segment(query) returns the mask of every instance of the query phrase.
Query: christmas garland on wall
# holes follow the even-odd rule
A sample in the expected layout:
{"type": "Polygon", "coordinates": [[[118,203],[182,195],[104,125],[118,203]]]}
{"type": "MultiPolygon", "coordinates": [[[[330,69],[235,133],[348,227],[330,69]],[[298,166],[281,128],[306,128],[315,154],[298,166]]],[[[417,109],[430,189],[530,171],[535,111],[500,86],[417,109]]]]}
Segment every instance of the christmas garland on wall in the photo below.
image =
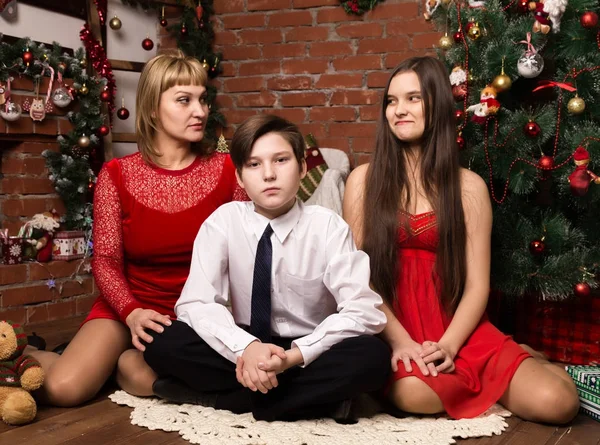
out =
{"type": "Polygon", "coordinates": [[[90,167],[90,156],[95,156],[95,151],[100,145],[100,137],[108,134],[109,128],[105,123],[100,96],[108,81],[104,78],[88,76],[86,70],[87,62],[82,48],[76,50],[73,56],[63,52],[59,43],[54,42],[51,49],[28,38],[21,39],[12,45],[3,41],[0,34],[0,83],[5,86],[4,103],[0,105],[0,116],[9,122],[27,118],[21,111],[29,111],[31,119],[38,121],[43,120],[46,112],[50,112],[53,107],[64,108],[70,105],[73,100],[78,100],[77,111],[69,111],[66,116],[73,127],[71,131],[57,138],[60,148],[59,152],[47,150],[43,152],[50,173],[49,177],[66,208],[66,214],[61,218],[67,230],[91,230],[92,212],[89,194],[94,186],[96,178],[90,167]],[[18,76],[32,79],[38,93],[29,105],[28,98],[21,106],[10,99],[10,82],[18,76]],[[44,76],[50,77],[49,90],[45,95],[38,89],[44,76]],[[65,78],[73,79],[71,87],[65,82],[65,78]]]}
{"type": "Polygon", "coordinates": [[[348,14],[361,15],[368,11],[373,10],[377,4],[382,2],[385,0],[340,0],[341,3],[344,9],[348,14]]]}

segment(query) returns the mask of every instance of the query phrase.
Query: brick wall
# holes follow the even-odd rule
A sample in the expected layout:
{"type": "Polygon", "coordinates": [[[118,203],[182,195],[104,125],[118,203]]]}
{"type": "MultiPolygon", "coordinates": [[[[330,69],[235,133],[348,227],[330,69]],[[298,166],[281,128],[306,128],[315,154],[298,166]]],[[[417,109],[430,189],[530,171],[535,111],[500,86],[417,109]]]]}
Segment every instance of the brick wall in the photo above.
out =
{"type": "MultiPolygon", "coordinates": [[[[49,263],[27,263],[16,265],[0,265],[0,319],[9,319],[26,324],[30,324],[88,313],[97,292],[91,274],[85,272],[82,260],[68,261],[53,261],[49,263]],[[50,278],[55,279],[55,287],[51,289],[47,284],[50,278]],[[77,275],[82,279],[81,283],[74,279],[77,275]]],[[[0,137],[1,172],[0,189],[0,227],[9,229],[9,234],[16,235],[21,225],[35,214],[55,209],[60,213],[64,212],[64,206],[49,180],[44,158],[40,155],[46,149],[58,151],[59,147],[55,140],[55,136],[49,137],[35,136],[36,140],[32,140],[32,135],[23,135],[28,141],[9,141],[0,137]]],[[[27,117],[21,120],[31,120],[27,117]]]]}
{"type": "Polygon", "coordinates": [[[406,57],[433,53],[432,47],[441,38],[432,25],[423,19],[423,6],[420,1],[387,0],[362,17],[347,15],[337,0],[215,0],[215,49],[223,52],[223,73],[214,81],[220,92],[218,102],[228,121],[226,136],[230,138],[237,125],[253,114],[267,112],[280,115],[300,125],[302,131],[313,133],[320,146],[341,149],[348,153],[353,166],[367,161],[373,148],[380,96],[390,70],[406,57]]]}
{"type": "MultiPolygon", "coordinates": [[[[20,227],[35,214],[54,209],[64,214],[64,206],[49,178],[42,152],[48,150],[58,151],[57,134],[69,132],[72,126],[66,118],[66,113],[78,106],[75,100],[70,106],[62,109],[55,107],[42,122],[33,122],[25,112],[17,122],[0,121],[0,227],[9,230],[9,235],[16,235],[20,227]]],[[[97,292],[91,275],[83,270],[84,264],[80,261],[56,261],[42,264],[28,263],[17,265],[0,265],[0,319],[9,319],[25,324],[32,324],[88,313],[97,292]],[[50,278],[54,279],[56,284],[52,290],[47,284],[50,278]],[[74,279],[77,274],[81,279],[81,283],[74,279]]],[[[15,79],[12,85],[11,101],[21,104],[35,96],[33,81],[24,77],[15,79]]],[[[40,96],[44,95],[48,88],[49,78],[44,77],[40,87],[40,96]]],[[[73,82],[66,80],[67,85],[73,82]]]]}

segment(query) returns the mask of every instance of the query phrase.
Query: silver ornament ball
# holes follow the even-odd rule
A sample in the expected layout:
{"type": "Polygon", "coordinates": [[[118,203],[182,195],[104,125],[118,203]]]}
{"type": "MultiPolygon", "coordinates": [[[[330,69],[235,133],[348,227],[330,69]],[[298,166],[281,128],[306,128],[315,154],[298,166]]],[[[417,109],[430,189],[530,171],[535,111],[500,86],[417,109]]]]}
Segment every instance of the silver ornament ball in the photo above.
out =
{"type": "Polygon", "coordinates": [[[0,106],[0,117],[7,121],[12,122],[18,120],[21,116],[22,110],[19,104],[12,102],[7,103],[7,104],[0,106]]]}
{"type": "Polygon", "coordinates": [[[543,71],[544,65],[544,60],[542,56],[538,53],[524,53],[519,59],[517,63],[517,68],[519,75],[525,78],[534,78],[538,76],[543,71]]]}

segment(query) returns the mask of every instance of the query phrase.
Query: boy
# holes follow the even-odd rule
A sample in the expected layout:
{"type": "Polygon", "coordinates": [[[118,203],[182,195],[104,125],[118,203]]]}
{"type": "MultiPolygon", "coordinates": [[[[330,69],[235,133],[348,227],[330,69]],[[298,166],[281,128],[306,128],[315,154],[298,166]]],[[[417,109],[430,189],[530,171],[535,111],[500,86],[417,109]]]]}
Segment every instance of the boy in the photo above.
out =
{"type": "Polygon", "coordinates": [[[251,412],[259,420],[287,420],[310,417],[330,416],[348,422],[350,400],[358,394],[377,390],[384,386],[389,375],[390,349],[375,335],[383,330],[387,319],[381,310],[382,298],[369,288],[370,269],[368,255],[356,250],[349,227],[338,214],[318,206],[305,206],[295,198],[300,182],[306,173],[304,139],[296,126],[277,116],[259,115],[247,119],[235,132],[231,146],[231,154],[239,184],[245,189],[252,202],[237,202],[220,206],[203,224],[195,241],[190,274],[175,308],[178,319],[161,334],[151,332],[153,340],[147,347],[143,357],[159,376],[153,387],[155,395],[180,403],[197,403],[238,412],[251,412]]]}

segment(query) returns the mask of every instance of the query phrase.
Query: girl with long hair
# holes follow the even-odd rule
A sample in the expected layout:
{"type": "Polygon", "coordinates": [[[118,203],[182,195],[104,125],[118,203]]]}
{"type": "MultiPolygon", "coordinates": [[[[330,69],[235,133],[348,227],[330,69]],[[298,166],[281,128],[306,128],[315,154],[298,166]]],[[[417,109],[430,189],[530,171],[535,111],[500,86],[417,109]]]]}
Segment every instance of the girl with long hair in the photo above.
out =
{"type": "Polygon", "coordinates": [[[358,166],[348,178],[344,200],[344,217],[352,227],[356,244],[370,255],[372,287],[384,297],[388,325],[382,334],[391,347],[393,376],[388,393],[389,399],[400,409],[407,412],[427,414],[446,412],[454,418],[475,417],[497,402],[524,419],[552,423],[567,423],[576,415],[579,405],[575,384],[563,369],[546,361],[537,353],[526,346],[521,346],[495,328],[484,315],[490,288],[490,271],[492,212],[487,186],[477,174],[459,166],[453,98],[447,71],[441,61],[431,57],[414,57],[404,61],[393,70],[384,91],[372,163],[358,166]]]}

